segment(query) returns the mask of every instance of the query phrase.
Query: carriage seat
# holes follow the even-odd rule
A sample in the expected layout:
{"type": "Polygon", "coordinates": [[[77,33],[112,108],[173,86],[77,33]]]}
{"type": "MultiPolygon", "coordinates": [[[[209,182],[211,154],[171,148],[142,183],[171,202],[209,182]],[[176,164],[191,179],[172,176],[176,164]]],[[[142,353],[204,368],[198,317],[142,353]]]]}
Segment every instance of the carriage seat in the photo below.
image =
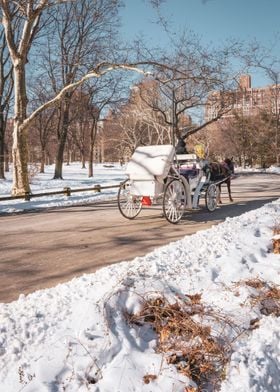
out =
{"type": "Polygon", "coordinates": [[[195,189],[198,183],[201,176],[201,166],[196,154],[179,154],[181,155],[177,155],[177,161],[179,165],[179,170],[180,174],[186,178],[190,186],[190,189],[193,190],[195,189]]]}
{"type": "Polygon", "coordinates": [[[179,165],[179,170],[180,174],[184,176],[187,180],[195,178],[199,175],[200,171],[201,168],[198,160],[196,154],[180,154],[182,155],[177,155],[177,161],[179,165]]]}
{"type": "Polygon", "coordinates": [[[201,167],[200,163],[196,155],[197,154],[179,154],[181,155],[177,155],[177,161],[179,165],[180,172],[185,172],[186,176],[188,173],[188,176],[193,177],[197,176],[201,167]]]}
{"type": "Polygon", "coordinates": [[[177,154],[176,158],[179,163],[182,162],[197,162],[198,159],[197,158],[196,154],[177,154]]]}
{"type": "Polygon", "coordinates": [[[131,180],[153,180],[156,178],[157,181],[162,182],[167,176],[174,159],[175,153],[175,148],[171,145],[153,145],[149,146],[143,146],[137,147],[130,160],[127,165],[126,173],[131,180]]]}

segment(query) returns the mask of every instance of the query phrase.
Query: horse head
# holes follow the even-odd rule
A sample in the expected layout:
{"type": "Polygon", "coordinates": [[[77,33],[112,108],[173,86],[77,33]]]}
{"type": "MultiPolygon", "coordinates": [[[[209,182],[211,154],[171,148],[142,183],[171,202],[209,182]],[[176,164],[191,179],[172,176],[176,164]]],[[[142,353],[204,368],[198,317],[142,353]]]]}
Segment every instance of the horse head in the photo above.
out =
{"type": "Polygon", "coordinates": [[[229,158],[225,158],[224,163],[225,161],[225,163],[228,167],[232,174],[233,172],[234,174],[234,165],[232,157],[231,159],[229,158]]]}

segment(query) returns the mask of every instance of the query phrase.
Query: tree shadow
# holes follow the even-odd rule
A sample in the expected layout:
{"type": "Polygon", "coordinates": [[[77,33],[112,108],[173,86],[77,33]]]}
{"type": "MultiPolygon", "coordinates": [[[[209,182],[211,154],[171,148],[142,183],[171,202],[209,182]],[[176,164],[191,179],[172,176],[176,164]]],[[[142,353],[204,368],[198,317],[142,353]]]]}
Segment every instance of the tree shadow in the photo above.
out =
{"type": "Polygon", "coordinates": [[[182,218],[181,222],[189,222],[190,220],[196,222],[217,221],[225,220],[226,218],[230,218],[239,216],[247,212],[260,208],[266,204],[278,199],[278,197],[274,197],[272,198],[263,198],[252,200],[235,202],[230,204],[223,204],[219,205],[217,209],[212,212],[210,212],[204,207],[198,210],[191,210],[186,213],[182,218]]]}

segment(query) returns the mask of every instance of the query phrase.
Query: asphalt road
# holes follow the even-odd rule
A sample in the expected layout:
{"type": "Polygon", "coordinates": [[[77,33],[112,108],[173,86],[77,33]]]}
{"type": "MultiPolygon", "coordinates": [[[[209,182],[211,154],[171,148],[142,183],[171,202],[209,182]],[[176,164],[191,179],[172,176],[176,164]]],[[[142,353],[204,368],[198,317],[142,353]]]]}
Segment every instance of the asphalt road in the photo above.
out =
{"type": "Polygon", "coordinates": [[[1,279],[0,292],[0,302],[9,302],[17,299],[20,293],[27,294],[39,289],[48,288],[69,280],[74,277],[93,272],[104,266],[126,260],[131,260],[138,256],[144,255],[158,247],[219,223],[227,217],[233,217],[261,206],[280,197],[280,176],[269,174],[253,174],[238,176],[232,183],[232,195],[235,201],[229,204],[225,186],[222,192],[223,205],[211,213],[206,210],[203,203],[199,210],[187,212],[179,224],[173,225],[167,222],[162,216],[162,209],[159,205],[145,208],[135,220],[129,221],[122,217],[118,210],[116,201],[106,202],[84,206],[52,209],[46,211],[0,216],[0,275],[1,279]]]}

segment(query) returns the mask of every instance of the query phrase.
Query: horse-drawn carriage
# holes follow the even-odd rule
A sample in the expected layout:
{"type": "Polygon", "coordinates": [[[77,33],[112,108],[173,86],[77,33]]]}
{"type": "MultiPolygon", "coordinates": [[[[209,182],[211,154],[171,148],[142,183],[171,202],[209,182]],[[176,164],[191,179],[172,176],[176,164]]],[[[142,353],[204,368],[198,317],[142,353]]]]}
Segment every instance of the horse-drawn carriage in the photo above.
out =
{"type": "Polygon", "coordinates": [[[196,209],[202,196],[204,196],[206,207],[209,211],[214,211],[217,206],[217,201],[219,190],[217,186],[218,182],[211,180],[211,171],[207,169],[206,162],[199,160],[195,154],[184,154],[175,156],[175,148],[171,145],[155,145],[135,148],[136,149],[127,165],[126,172],[128,178],[120,186],[118,194],[118,206],[121,213],[126,219],[134,219],[140,212],[143,206],[148,206],[162,203],[163,214],[169,223],[178,223],[181,219],[186,209],[196,209]]]}

